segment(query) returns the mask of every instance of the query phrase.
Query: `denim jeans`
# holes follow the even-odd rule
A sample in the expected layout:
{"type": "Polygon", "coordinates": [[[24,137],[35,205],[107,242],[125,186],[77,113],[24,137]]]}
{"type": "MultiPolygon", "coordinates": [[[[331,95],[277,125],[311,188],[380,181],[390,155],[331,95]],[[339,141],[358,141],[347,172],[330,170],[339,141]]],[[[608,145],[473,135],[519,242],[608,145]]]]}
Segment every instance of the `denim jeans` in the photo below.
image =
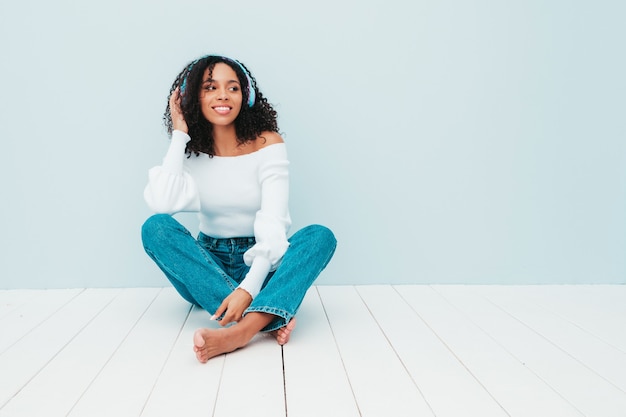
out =
{"type": "MultiPolygon", "coordinates": [[[[145,251],[156,263],[182,297],[189,302],[199,306],[213,314],[222,302],[239,284],[244,279],[249,267],[243,262],[243,255],[255,242],[254,237],[244,237],[216,239],[199,232],[198,239],[194,238],[187,229],[171,216],[166,214],[156,214],[147,219],[142,228],[142,238],[145,251]]],[[[302,229],[289,238],[290,245],[283,257],[281,264],[275,271],[269,273],[260,292],[254,299],[244,314],[252,312],[269,313],[277,317],[262,331],[271,331],[285,326],[296,313],[308,289],[326,266],[332,257],[336,247],[336,240],[333,234],[328,228],[318,225],[311,225],[302,229]]]]}

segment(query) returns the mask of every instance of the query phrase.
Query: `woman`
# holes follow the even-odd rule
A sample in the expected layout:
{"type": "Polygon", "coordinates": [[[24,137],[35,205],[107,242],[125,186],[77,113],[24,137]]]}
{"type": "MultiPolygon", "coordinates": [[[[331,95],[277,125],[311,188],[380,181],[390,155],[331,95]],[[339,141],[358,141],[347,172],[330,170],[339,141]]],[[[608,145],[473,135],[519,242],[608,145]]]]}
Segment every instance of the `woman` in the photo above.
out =
{"type": "Polygon", "coordinates": [[[288,205],[288,162],[285,144],[278,131],[275,111],[257,87],[255,79],[239,61],[222,56],[208,55],[194,61],[181,72],[172,85],[164,119],[171,141],[162,164],[151,169],[144,197],[149,207],[156,213],[145,222],[142,229],[144,248],[184,299],[209,311],[223,328],[217,329],[202,328],[195,332],[193,340],[197,359],[201,362],[244,346],[260,331],[271,332],[281,345],[287,343],[295,324],[294,316],[306,292],[330,260],[336,247],[335,237],[329,229],[319,225],[309,226],[286,238],[291,223],[288,205]],[[178,212],[198,212],[200,233],[196,239],[170,215],[178,212]]]}

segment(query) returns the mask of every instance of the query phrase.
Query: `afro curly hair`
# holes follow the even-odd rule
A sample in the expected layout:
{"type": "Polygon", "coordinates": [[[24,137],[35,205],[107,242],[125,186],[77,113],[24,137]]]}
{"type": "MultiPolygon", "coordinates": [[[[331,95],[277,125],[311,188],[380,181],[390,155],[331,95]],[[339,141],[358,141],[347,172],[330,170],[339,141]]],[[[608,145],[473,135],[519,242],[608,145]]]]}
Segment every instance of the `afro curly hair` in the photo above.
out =
{"type": "Polygon", "coordinates": [[[235,72],[242,87],[243,103],[250,103],[250,91],[254,92],[253,105],[242,105],[241,110],[234,123],[238,142],[242,144],[255,140],[265,131],[278,132],[277,114],[272,106],[258,89],[256,80],[244,65],[238,61],[220,55],[207,55],[190,63],[179,73],[171,87],[163,119],[168,132],[171,136],[173,128],[169,102],[169,98],[178,87],[182,93],[181,109],[188,128],[188,132],[191,139],[187,144],[186,152],[189,156],[194,152],[197,156],[201,153],[207,154],[211,157],[215,155],[213,132],[212,124],[202,115],[200,104],[200,90],[203,82],[202,78],[207,67],[211,75],[216,63],[224,63],[230,66],[235,72]]]}

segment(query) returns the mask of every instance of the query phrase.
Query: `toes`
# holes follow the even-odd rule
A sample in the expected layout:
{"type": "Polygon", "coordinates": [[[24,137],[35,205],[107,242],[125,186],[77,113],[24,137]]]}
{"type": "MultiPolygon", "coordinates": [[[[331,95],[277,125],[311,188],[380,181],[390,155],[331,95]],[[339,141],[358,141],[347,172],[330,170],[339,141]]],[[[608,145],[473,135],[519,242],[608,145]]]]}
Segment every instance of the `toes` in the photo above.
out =
{"type": "Polygon", "coordinates": [[[194,334],[193,340],[194,344],[194,350],[198,351],[198,350],[204,346],[206,342],[205,340],[204,333],[204,329],[198,329],[194,334]]]}
{"type": "Polygon", "coordinates": [[[289,334],[296,326],[296,319],[295,317],[291,319],[285,327],[289,334]]]}
{"type": "Polygon", "coordinates": [[[290,331],[289,331],[284,328],[283,328],[279,330],[277,334],[277,340],[280,345],[283,345],[287,343],[289,339],[290,333],[290,331]]]}
{"type": "Polygon", "coordinates": [[[283,345],[288,342],[290,338],[290,334],[296,326],[296,321],[295,316],[283,327],[272,332],[272,334],[277,340],[278,344],[283,345]]]}

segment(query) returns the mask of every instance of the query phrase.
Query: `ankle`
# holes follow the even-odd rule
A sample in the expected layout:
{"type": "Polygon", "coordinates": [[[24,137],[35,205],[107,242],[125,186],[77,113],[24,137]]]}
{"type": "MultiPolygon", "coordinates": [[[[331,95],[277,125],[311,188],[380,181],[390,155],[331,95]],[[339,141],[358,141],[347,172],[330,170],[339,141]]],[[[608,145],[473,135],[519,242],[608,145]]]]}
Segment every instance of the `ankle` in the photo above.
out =
{"type": "Polygon", "coordinates": [[[237,330],[238,335],[247,340],[246,343],[249,341],[264,328],[271,323],[275,316],[269,313],[251,312],[246,315],[242,320],[232,328],[237,330]]]}

